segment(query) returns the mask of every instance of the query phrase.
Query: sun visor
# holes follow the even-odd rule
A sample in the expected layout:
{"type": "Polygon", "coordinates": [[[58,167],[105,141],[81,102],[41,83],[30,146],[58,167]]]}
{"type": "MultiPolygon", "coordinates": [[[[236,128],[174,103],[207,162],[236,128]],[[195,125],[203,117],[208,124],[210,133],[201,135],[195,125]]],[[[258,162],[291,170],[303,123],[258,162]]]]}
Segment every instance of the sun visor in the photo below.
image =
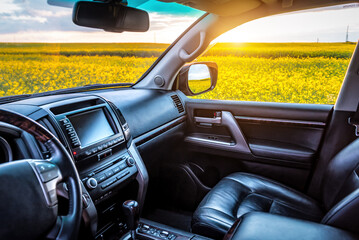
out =
{"type": "Polygon", "coordinates": [[[277,0],[158,0],[164,2],[176,2],[193,8],[212,13],[222,16],[233,16],[238,15],[242,13],[247,12],[256,8],[263,4],[267,4],[269,5],[277,3],[277,0]]]}

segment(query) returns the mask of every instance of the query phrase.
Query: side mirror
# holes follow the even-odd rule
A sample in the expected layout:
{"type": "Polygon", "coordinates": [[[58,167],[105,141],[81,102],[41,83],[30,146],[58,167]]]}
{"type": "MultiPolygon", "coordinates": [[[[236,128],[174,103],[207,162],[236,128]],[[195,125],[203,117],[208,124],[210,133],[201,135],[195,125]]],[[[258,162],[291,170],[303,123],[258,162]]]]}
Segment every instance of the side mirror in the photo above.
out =
{"type": "Polygon", "coordinates": [[[131,31],[134,32],[146,32],[149,28],[149,16],[147,12],[134,8],[125,6],[121,4],[114,1],[104,2],[80,1],[75,3],[73,10],[73,21],[76,25],[93,28],[98,28],[106,30],[104,31],[115,32],[131,31]]]}
{"type": "Polygon", "coordinates": [[[178,77],[178,89],[182,91],[186,96],[192,96],[202,94],[206,92],[210,91],[214,89],[216,85],[218,76],[218,65],[214,62],[197,62],[193,63],[187,64],[180,70],[178,77]]]}

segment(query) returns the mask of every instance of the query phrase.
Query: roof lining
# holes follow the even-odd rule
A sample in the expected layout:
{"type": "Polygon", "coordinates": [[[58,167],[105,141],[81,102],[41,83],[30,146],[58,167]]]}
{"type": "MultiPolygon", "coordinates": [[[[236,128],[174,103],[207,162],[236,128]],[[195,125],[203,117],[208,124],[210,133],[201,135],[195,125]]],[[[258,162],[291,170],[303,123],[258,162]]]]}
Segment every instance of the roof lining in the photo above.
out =
{"type": "Polygon", "coordinates": [[[249,12],[257,8],[263,7],[268,9],[271,15],[272,14],[282,13],[312,8],[316,8],[334,5],[338,5],[350,3],[359,2],[359,0],[354,1],[342,0],[158,0],[164,2],[175,2],[184,5],[207,12],[215,14],[219,16],[227,17],[238,16],[244,13],[249,12]]]}

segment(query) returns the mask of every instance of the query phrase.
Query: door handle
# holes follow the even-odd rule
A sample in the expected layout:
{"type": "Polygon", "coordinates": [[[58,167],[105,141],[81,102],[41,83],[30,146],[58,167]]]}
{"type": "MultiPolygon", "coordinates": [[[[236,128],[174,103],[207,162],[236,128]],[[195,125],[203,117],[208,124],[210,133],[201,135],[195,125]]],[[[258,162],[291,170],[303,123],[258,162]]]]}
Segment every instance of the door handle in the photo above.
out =
{"type": "Polygon", "coordinates": [[[220,125],[222,122],[222,117],[206,118],[208,117],[194,117],[195,123],[203,123],[212,124],[216,124],[220,125]]]}
{"type": "Polygon", "coordinates": [[[249,146],[243,133],[240,127],[231,112],[225,111],[221,111],[220,114],[213,118],[199,117],[194,117],[195,123],[210,124],[226,127],[231,134],[232,139],[233,137],[234,143],[232,144],[224,144],[220,142],[213,141],[209,141],[208,139],[191,136],[186,137],[185,141],[194,143],[206,146],[215,147],[223,150],[227,150],[235,152],[250,154],[251,152],[249,146]]]}

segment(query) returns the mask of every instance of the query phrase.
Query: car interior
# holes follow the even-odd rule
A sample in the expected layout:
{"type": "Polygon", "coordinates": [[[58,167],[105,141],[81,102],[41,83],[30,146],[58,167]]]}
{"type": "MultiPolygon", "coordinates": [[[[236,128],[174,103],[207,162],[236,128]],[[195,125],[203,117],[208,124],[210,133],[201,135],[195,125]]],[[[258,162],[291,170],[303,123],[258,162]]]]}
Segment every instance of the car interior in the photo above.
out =
{"type": "MultiPolygon", "coordinates": [[[[0,106],[0,152],[2,159],[0,166],[0,239],[58,239],[191,240],[224,239],[228,240],[273,239],[359,239],[359,107],[359,83],[358,79],[359,61],[359,49],[354,50],[336,105],[253,102],[197,99],[190,97],[215,89],[220,66],[212,62],[192,62],[203,53],[214,39],[229,30],[249,21],[270,15],[355,2],[332,0],[161,0],[165,2],[176,2],[207,12],[180,35],[135,84],[107,88],[102,86],[84,90],[60,91],[5,99],[0,106]],[[190,70],[203,68],[211,82],[208,89],[195,94],[189,87],[190,70]]],[[[118,31],[116,27],[109,27],[90,20],[94,5],[79,2],[75,5],[74,24],[118,31]]],[[[147,13],[125,10],[143,25],[133,26],[136,31],[145,31],[149,25],[147,13]]],[[[131,28],[129,19],[124,28],[131,28]]],[[[101,8],[104,2],[95,2],[101,8]]]]}

